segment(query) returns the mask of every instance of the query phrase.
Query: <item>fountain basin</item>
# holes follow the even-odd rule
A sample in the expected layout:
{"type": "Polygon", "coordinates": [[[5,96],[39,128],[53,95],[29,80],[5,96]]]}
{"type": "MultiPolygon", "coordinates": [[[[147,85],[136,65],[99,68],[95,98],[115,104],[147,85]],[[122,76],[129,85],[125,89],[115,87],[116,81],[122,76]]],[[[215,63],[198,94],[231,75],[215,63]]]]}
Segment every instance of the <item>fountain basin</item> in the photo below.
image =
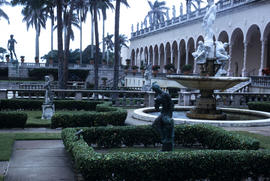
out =
{"type": "Polygon", "coordinates": [[[242,82],[248,81],[250,79],[247,77],[224,77],[204,76],[193,76],[173,75],[167,75],[167,78],[170,79],[177,81],[177,82],[186,87],[195,89],[206,90],[224,90],[232,87],[242,82]]]}
{"type": "MultiPolygon", "coordinates": [[[[245,109],[227,108],[218,108],[223,111],[222,112],[226,114],[227,113],[242,114],[247,116],[249,115],[253,117],[251,118],[257,117],[257,119],[247,120],[203,120],[199,119],[179,118],[174,118],[175,122],[175,124],[210,124],[215,126],[226,127],[242,127],[263,126],[270,126],[270,113],[259,111],[249,110],[245,109]]],[[[156,112],[154,108],[155,107],[146,107],[148,108],[135,109],[132,117],[136,119],[144,121],[153,122],[157,117],[156,115],[152,115],[148,113],[155,112],[156,112]]],[[[192,108],[194,107],[190,106],[176,106],[174,111],[188,111],[192,108]]]]}

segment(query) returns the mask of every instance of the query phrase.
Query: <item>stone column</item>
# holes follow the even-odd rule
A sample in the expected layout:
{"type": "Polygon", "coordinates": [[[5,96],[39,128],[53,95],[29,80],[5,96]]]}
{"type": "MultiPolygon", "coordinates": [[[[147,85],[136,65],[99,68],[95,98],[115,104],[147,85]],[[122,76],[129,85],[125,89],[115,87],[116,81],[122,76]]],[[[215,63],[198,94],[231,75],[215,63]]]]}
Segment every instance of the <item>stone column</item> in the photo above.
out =
{"type": "Polygon", "coordinates": [[[188,64],[188,56],[189,50],[187,46],[185,47],[187,47],[186,50],[186,64],[188,64]]]}
{"type": "Polygon", "coordinates": [[[154,105],[154,99],[155,93],[151,91],[147,91],[144,96],[144,106],[147,107],[153,107],[154,105]]]}
{"type": "Polygon", "coordinates": [[[181,60],[180,62],[181,58],[181,56],[180,47],[177,53],[178,54],[177,57],[178,57],[177,60],[177,73],[180,73],[181,72],[180,68],[180,64],[181,60]]]}
{"type": "Polygon", "coordinates": [[[259,76],[262,76],[262,71],[264,67],[265,53],[265,47],[267,47],[267,40],[263,39],[261,41],[262,46],[261,49],[261,59],[259,72],[259,76]]]}
{"type": "Polygon", "coordinates": [[[165,73],[167,72],[165,70],[164,67],[167,63],[167,57],[168,59],[167,54],[166,47],[165,50],[164,53],[165,51],[164,56],[164,62],[162,72],[165,73]]]}
{"type": "Polygon", "coordinates": [[[148,63],[152,62],[151,61],[151,58],[150,49],[149,47],[148,58],[148,63]]]}
{"type": "Polygon", "coordinates": [[[172,46],[171,53],[171,58],[170,63],[173,64],[173,48],[172,46]]]}
{"type": "Polygon", "coordinates": [[[152,65],[155,65],[156,54],[154,50],[153,52],[153,61],[152,65]]]}
{"type": "Polygon", "coordinates": [[[229,76],[232,76],[233,75],[232,64],[231,66],[232,54],[232,49],[234,45],[235,44],[231,42],[229,45],[229,54],[230,58],[228,64],[228,70],[227,71],[229,76]]]}
{"type": "Polygon", "coordinates": [[[242,77],[246,76],[247,72],[246,73],[246,68],[247,54],[248,42],[246,41],[244,41],[244,53],[243,66],[242,73],[242,77]]]}

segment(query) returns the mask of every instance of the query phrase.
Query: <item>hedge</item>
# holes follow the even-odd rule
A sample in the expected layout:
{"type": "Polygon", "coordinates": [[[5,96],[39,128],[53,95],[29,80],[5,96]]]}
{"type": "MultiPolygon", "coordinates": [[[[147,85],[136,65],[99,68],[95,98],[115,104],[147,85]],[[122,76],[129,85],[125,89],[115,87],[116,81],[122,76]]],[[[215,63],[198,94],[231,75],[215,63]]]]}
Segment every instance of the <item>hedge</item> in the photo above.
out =
{"type": "Polygon", "coordinates": [[[252,110],[262,111],[269,112],[270,112],[270,102],[249,102],[248,104],[248,108],[252,110]]]}
{"type": "Polygon", "coordinates": [[[93,112],[86,113],[68,114],[57,114],[57,113],[52,117],[51,122],[51,126],[52,128],[63,127],[63,128],[70,127],[89,127],[96,126],[117,125],[124,125],[127,115],[127,111],[123,109],[119,108],[115,108],[111,107],[109,103],[105,103],[103,104],[98,104],[97,107],[97,111],[93,112]]]}
{"type": "Polygon", "coordinates": [[[80,170],[85,180],[160,180],[200,180],[204,179],[213,180],[241,180],[249,178],[256,179],[261,177],[270,178],[270,151],[260,150],[261,151],[241,150],[205,150],[185,152],[147,152],[113,153],[103,154],[95,152],[93,148],[88,146],[86,142],[82,138],[78,140],[75,134],[77,130],[74,128],[67,128],[62,131],[62,138],[66,148],[71,154],[75,162],[76,167],[80,170]]]}
{"type": "Polygon", "coordinates": [[[24,128],[27,120],[27,114],[23,113],[13,112],[0,112],[0,128],[24,128]]]}
{"type": "MultiPolygon", "coordinates": [[[[48,75],[52,75],[54,78],[54,80],[58,80],[58,71],[57,69],[39,68],[37,69],[33,69],[29,71],[29,77],[30,77],[36,80],[44,80],[44,76],[48,75]]],[[[85,81],[89,73],[89,70],[83,70],[71,69],[73,70],[68,70],[68,74],[69,76],[68,80],[73,81],[85,81]]]]}
{"type": "Polygon", "coordinates": [[[8,77],[8,68],[6,67],[4,68],[0,68],[0,77],[8,77]]]}
{"type": "MultiPolygon", "coordinates": [[[[18,99],[3,99],[1,100],[0,101],[0,110],[41,110],[41,107],[44,101],[45,100],[38,100],[18,99]]],[[[62,109],[71,110],[80,110],[93,111],[96,109],[96,105],[101,103],[103,102],[97,101],[85,101],[67,100],[54,100],[54,102],[56,110],[64,110],[62,109]]]]}
{"type": "MultiPolygon", "coordinates": [[[[255,139],[228,132],[220,128],[215,127],[207,125],[175,125],[175,144],[188,145],[194,145],[200,143],[204,147],[210,149],[247,149],[251,149],[255,150],[259,148],[259,141],[255,139]]],[[[150,145],[154,145],[160,143],[160,139],[158,135],[152,127],[153,126],[134,126],[102,127],[85,128],[83,134],[84,139],[89,145],[96,144],[101,147],[118,147],[122,145],[130,146],[143,144],[145,146],[150,145]]]]}

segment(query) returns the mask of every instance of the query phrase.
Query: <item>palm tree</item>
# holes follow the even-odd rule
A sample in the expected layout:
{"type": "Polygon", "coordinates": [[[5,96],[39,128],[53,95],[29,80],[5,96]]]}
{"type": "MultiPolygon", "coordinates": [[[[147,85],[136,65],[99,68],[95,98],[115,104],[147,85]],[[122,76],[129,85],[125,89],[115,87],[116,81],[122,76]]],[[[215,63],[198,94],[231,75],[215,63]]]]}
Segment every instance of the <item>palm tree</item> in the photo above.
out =
{"type": "Polygon", "coordinates": [[[160,1],[156,0],[153,4],[151,1],[148,1],[148,3],[150,7],[150,11],[149,11],[147,16],[144,18],[149,18],[149,22],[151,26],[152,25],[159,23],[164,22],[164,17],[166,14],[166,12],[169,8],[165,6],[166,4],[166,2],[164,1],[160,1]]]}
{"type": "MultiPolygon", "coordinates": [[[[8,23],[10,23],[9,20],[9,18],[7,14],[0,8],[0,17],[2,17],[8,21],[8,23]]],[[[8,2],[4,0],[0,0],[0,6],[10,4],[8,2]]]]}
{"type": "Polygon", "coordinates": [[[129,40],[127,36],[123,34],[120,34],[119,37],[120,53],[123,46],[124,47],[128,48],[127,42],[128,44],[129,40]]]}
{"type": "Polygon", "coordinates": [[[45,4],[45,8],[46,12],[51,20],[51,51],[53,51],[53,34],[54,28],[55,16],[54,11],[55,5],[55,1],[51,0],[46,0],[45,4]]]}
{"type": "Polygon", "coordinates": [[[35,53],[35,57],[39,58],[39,39],[41,28],[41,27],[45,28],[46,26],[46,14],[45,9],[42,3],[38,3],[38,1],[33,2],[35,3],[30,4],[30,3],[25,6],[22,11],[23,17],[24,15],[23,21],[27,22],[26,23],[27,29],[28,30],[30,26],[34,27],[36,31],[36,43],[35,47],[36,51],[35,53]]]}
{"type": "Polygon", "coordinates": [[[103,38],[103,42],[106,46],[107,48],[106,52],[107,50],[107,55],[106,58],[108,64],[109,61],[109,55],[110,49],[112,51],[114,47],[114,44],[112,40],[113,34],[109,35],[108,33],[107,36],[103,38]]]}
{"type": "Polygon", "coordinates": [[[80,64],[82,64],[82,22],[85,22],[88,10],[87,3],[89,1],[85,0],[76,0],[75,3],[75,7],[76,5],[75,9],[77,10],[77,14],[79,15],[80,29],[80,64]]]}
{"type": "MultiPolygon", "coordinates": [[[[120,44],[119,31],[120,13],[120,4],[122,3],[128,7],[129,7],[127,0],[116,0],[115,21],[115,48],[114,46],[115,52],[114,69],[114,74],[113,89],[116,90],[118,89],[119,69],[120,61],[120,44]]],[[[114,97],[115,99],[117,98],[115,97],[114,97]]]]}
{"type": "Polygon", "coordinates": [[[98,18],[99,10],[101,10],[104,8],[106,9],[111,8],[113,7],[112,2],[111,4],[110,0],[90,0],[89,3],[91,13],[94,15],[94,19],[95,35],[95,45],[96,43],[95,50],[95,61],[94,65],[95,75],[95,83],[94,87],[97,91],[98,87],[98,73],[99,55],[99,39],[98,22],[98,18]]]}

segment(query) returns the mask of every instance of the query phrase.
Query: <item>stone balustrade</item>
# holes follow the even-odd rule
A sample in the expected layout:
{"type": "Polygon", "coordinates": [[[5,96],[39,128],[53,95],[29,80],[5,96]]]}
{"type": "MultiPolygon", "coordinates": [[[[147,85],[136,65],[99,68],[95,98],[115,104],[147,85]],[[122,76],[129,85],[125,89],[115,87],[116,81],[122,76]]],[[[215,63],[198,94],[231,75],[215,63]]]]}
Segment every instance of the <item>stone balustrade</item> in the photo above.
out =
{"type": "Polygon", "coordinates": [[[270,76],[251,76],[251,86],[257,87],[268,88],[270,87],[270,76]]]}
{"type": "MultiPolygon", "coordinates": [[[[188,12],[190,13],[188,14],[183,14],[177,17],[173,17],[163,22],[156,24],[153,25],[153,24],[143,28],[137,29],[137,31],[132,31],[131,35],[131,39],[134,38],[146,35],[146,34],[153,33],[153,32],[166,29],[176,25],[188,23],[190,21],[192,21],[201,18],[205,15],[207,8],[208,7],[202,7],[204,8],[200,8],[195,11],[188,12]]],[[[234,8],[250,3],[254,1],[259,1],[257,0],[219,0],[217,4],[218,9],[217,13],[219,13],[234,8]]]]}

